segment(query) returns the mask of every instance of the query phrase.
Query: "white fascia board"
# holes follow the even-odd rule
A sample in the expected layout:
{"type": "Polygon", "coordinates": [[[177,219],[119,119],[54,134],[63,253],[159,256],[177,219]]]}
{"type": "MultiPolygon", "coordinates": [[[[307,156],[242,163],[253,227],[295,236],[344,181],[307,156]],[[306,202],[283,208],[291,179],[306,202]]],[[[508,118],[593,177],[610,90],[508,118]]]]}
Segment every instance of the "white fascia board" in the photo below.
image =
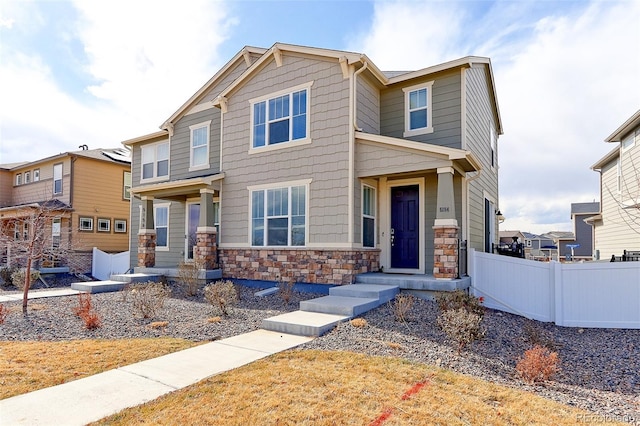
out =
{"type": "Polygon", "coordinates": [[[617,129],[608,137],[604,140],[607,142],[621,142],[622,138],[628,133],[633,130],[640,125],[640,110],[639,110],[627,120],[617,129]]]}

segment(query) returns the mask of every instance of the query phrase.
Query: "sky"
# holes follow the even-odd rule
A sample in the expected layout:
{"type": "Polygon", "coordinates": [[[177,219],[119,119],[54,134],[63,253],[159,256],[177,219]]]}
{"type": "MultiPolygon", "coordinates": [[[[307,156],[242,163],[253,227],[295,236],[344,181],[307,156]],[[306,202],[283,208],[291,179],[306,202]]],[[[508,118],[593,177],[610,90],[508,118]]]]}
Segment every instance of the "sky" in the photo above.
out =
{"type": "Polygon", "coordinates": [[[527,1],[452,1],[412,0],[376,1],[361,0],[339,1],[83,0],[1,0],[0,5],[0,164],[29,161],[77,149],[85,143],[91,148],[120,147],[122,141],[153,132],[246,44],[267,48],[278,42],[365,53],[382,70],[416,70],[469,55],[491,58],[504,132],[498,141],[500,193],[499,207],[506,219],[499,229],[533,232],[572,231],[570,203],[599,201],[599,175],[590,167],[616,146],[603,141],[640,108],[640,1],[527,1]]]}

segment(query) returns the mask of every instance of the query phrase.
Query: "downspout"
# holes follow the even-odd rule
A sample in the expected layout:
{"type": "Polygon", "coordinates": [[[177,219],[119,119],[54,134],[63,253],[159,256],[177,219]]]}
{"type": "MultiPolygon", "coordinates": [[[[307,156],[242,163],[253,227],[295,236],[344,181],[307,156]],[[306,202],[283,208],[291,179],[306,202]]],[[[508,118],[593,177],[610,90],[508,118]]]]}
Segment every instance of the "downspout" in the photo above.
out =
{"type": "Polygon", "coordinates": [[[353,67],[350,68],[351,75],[350,82],[350,89],[351,94],[350,99],[350,121],[352,124],[353,128],[349,130],[349,150],[348,203],[348,244],[354,244],[354,207],[355,165],[355,135],[354,131],[363,131],[357,125],[357,103],[356,99],[357,87],[357,76],[367,68],[367,62],[365,61],[363,66],[353,73],[353,67]]]}

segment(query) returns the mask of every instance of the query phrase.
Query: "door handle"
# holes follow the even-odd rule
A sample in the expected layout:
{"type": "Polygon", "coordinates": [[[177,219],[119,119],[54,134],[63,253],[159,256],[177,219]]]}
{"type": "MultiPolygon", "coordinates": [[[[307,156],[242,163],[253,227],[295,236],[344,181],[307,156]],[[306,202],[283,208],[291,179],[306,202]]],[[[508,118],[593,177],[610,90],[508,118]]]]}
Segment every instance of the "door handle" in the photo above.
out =
{"type": "Polygon", "coordinates": [[[390,237],[391,247],[395,247],[394,246],[395,235],[394,228],[391,228],[390,231],[390,237]]]}

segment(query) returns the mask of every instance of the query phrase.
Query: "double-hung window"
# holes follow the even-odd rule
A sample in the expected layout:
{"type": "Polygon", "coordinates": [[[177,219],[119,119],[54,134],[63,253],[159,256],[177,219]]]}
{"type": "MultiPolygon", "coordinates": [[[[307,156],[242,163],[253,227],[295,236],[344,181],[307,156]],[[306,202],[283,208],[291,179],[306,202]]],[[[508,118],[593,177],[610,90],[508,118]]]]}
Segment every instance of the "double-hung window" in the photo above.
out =
{"type": "Polygon", "coordinates": [[[168,177],[169,173],[169,142],[164,142],[162,143],[143,146],[141,150],[142,160],[141,181],[150,180],[168,177]]]}
{"type": "Polygon", "coordinates": [[[62,180],[63,176],[63,165],[61,164],[55,164],[53,167],[53,193],[54,195],[61,194],[63,190],[62,180]]]}
{"type": "Polygon", "coordinates": [[[256,246],[304,246],[306,238],[307,189],[306,185],[251,190],[251,245],[256,246]]]}
{"type": "Polygon", "coordinates": [[[36,182],[40,180],[40,169],[34,169],[33,174],[33,181],[36,182]]]}
{"type": "Polygon", "coordinates": [[[405,124],[404,137],[424,134],[433,132],[432,115],[432,91],[433,81],[403,89],[405,96],[405,124]]]}
{"type": "Polygon", "coordinates": [[[17,186],[22,185],[22,174],[20,173],[16,175],[15,184],[17,186]]]}
{"type": "Polygon", "coordinates": [[[252,148],[259,148],[289,142],[305,140],[309,138],[309,92],[311,83],[289,90],[257,99],[251,100],[252,140],[252,148]]]}
{"type": "Polygon", "coordinates": [[[364,184],[362,195],[362,241],[363,247],[375,247],[375,231],[376,227],[375,223],[376,213],[376,192],[375,188],[365,185],[364,184]]]}
{"type": "Polygon", "coordinates": [[[32,172],[28,171],[24,173],[24,183],[27,184],[31,182],[31,173],[32,172]]]}
{"type": "Polygon", "coordinates": [[[163,205],[158,205],[154,206],[154,219],[155,223],[154,226],[156,233],[156,248],[164,249],[168,249],[169,245],[168,241],[169,229],[169,207],[168,203],[163,205]]]}
{"type": "Polygon", "coordinates": [[[129,172],[125,171],[123,177],[123,199],[127,200],[131,200],[131,192],[132,181],[131,172],[129,172]]]}
{"type": "Polygon", "coordinates": [[[191,141],[190,148],[190,170],[196,170],[210,167],[209,166],[209,151],[210,129],[211,119],[209,121],[190,126],[190,137],[191,141]]]}

